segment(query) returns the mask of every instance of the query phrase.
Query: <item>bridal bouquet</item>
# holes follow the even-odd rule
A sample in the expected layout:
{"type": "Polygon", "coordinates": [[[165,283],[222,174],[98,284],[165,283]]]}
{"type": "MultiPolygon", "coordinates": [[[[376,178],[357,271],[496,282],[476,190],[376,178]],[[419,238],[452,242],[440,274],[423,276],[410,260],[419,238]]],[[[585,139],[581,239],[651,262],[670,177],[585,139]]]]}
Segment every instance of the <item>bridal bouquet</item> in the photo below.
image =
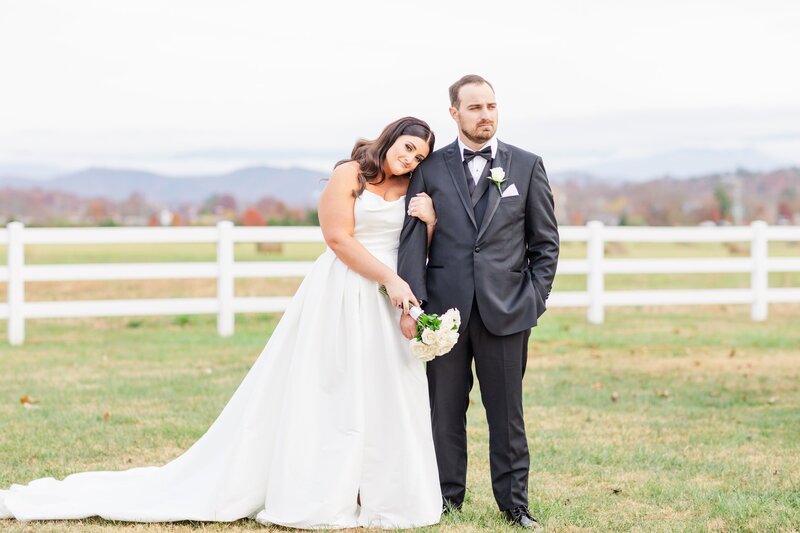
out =
{"type": "MultiPolygon", "coordinates": [[[[435,314],[426,314],[420,307],[412,306],[409,311],[410,316],[416,320],[417,335],[409,341],[411,350],[417,359],[424,362],[428,362],[438,356],[448,353],[456,343],[459,337],[458,330],[461,323],[460,311],[454,308],[447,310],[441,317],[435,314]]],[[[388,297],[385,286],[381,285],[378,291],[388,297]]]]}

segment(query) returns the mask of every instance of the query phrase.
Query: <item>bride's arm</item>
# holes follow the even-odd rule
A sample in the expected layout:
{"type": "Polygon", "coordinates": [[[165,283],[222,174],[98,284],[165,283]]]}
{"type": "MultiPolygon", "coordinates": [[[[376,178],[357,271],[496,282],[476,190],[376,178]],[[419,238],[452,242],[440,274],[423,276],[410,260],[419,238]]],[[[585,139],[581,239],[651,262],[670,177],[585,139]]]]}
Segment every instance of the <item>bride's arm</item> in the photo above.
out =
{"type": "Polygon", "coordinates": [[[352,193],[358,186],[357,163],[350,162],[337,166],[321,196],[319,206],[319,218],[322,231],[326,243],[337,256],[348,268],[365,277],[385,286],[392,304],[399,307],[402,303],[404,313],[408,311],[409,301],[415,305],[419,305],[407,283],[385,264],[376,258],[354,238],[354,207],[355,199],[352,193]]]}

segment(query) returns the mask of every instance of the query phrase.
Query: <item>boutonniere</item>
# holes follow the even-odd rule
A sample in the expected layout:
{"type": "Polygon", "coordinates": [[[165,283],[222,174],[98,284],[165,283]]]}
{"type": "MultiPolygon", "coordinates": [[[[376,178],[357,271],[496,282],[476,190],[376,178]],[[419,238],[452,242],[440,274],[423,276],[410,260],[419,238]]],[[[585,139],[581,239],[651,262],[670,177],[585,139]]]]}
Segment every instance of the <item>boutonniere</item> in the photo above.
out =
{"type": "Polygon", "coordinates": [[[496,167],[490,169],[490,175],[486,177],[497,187],[499,193],[502,194],[501,184],[506,181],[504,172],[502,167],[496,167]]]}

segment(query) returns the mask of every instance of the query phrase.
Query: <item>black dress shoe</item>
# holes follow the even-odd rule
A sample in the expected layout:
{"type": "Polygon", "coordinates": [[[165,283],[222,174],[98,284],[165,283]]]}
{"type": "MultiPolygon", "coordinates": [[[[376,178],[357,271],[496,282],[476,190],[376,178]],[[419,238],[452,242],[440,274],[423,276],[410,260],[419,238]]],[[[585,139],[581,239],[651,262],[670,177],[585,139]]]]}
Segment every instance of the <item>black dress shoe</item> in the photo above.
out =
{"type": "Polygon", "coordinates": [[[443,499],[442,515],[450,514],[449,513],[461,510],[463,504],[455,504],[449,500],[443,499]]]}
{"type": "Polygon", "coordinates": [[[518,526],[535,530],[543,530],[542,526],[532,516],[527,506],[519,506],[505,511],[504,513],[506,520],[513,524],[518,526]]]}

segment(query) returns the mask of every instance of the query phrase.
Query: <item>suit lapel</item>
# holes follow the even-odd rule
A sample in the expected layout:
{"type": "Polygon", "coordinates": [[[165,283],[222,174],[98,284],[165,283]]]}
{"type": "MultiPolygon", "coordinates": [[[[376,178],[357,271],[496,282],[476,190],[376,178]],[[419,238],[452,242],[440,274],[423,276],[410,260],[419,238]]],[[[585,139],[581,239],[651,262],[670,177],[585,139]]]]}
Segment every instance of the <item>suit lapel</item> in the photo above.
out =
{"type": "Polygon", "coordinates": [[[465,179],[462,160],[458,153],[458,142],[457,140],[446,148],[444,154],[445,163],[460,199],[462,204],[475,228],[477,229],[477,224],[472,207],[471,200],[465,179]]]}
{"type": "MultiPolygon", "coordinates": [[[[477,236],[476,242],[479,241],[487,229],[496,212],[501,200],[501,194],[494,183],[489,183],[490,186],[488,192],[489,196],[487,210],[477,236]]],[[[510,177],[511,153],[507,146],[498,140],[498,152],[497,156],[493,162],[492,168],[502,168],[505,173],[507,182],[500,186],[504,189],[508,184],[510,177]]],[[[491,180],[485,179],[484,181],[488,182],[491,180]]]]}

